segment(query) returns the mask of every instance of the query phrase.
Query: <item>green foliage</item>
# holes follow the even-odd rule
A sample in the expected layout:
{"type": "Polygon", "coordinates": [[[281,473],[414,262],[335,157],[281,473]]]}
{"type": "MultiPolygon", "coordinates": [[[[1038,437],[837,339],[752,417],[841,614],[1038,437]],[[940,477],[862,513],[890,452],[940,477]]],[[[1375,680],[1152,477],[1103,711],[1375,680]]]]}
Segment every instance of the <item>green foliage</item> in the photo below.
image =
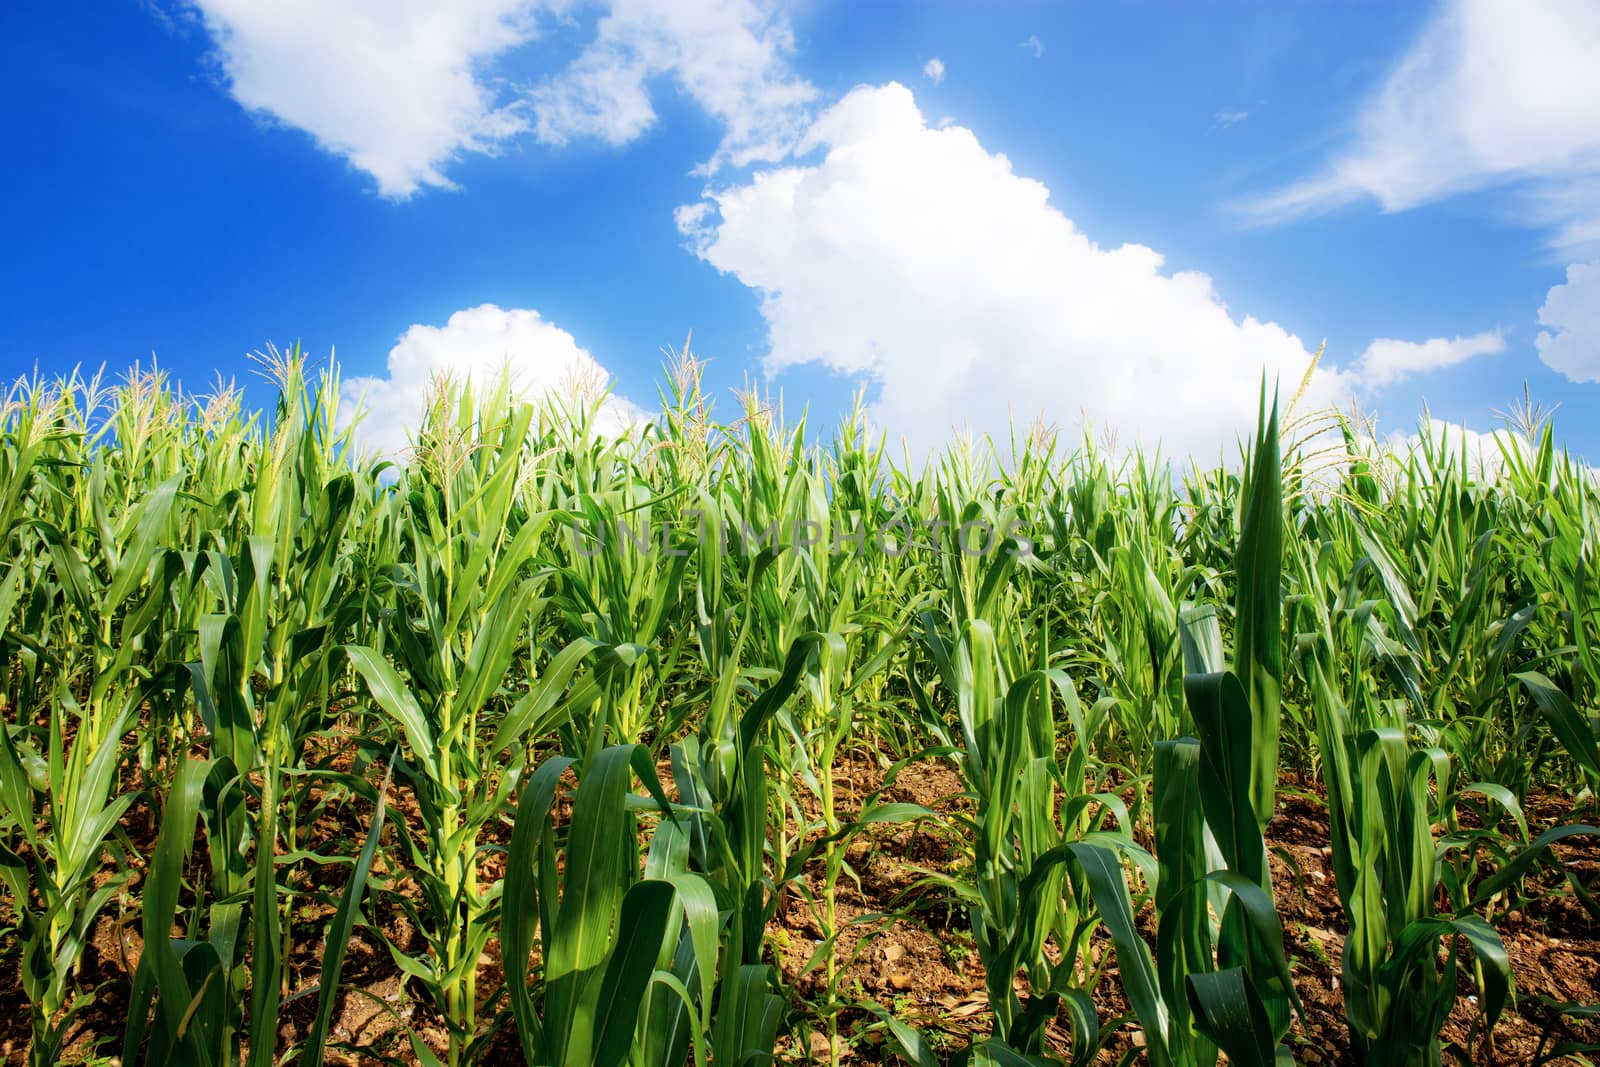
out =
{"type": "Polygon", "coordinates": [[[1071,846],[1112,935],[1127,997],[1143,1027],[1150,1060],[1155,1065],[1214,1065],[1219,1048],[1235,1063],[1273,1063],[1297,1001],[1275,909],[1263,830],[1271,816],[1277,775],[1281,677],[1281,586],[1283,519],[1276,405],[1269,419],[1263,404],[1262,424],[1245,478],[1245,504],[1237,550],[1236,652],[1231,671],[1216,671],[1221,642],[1213,615],[1190,610],[1183,621],[1185,657],[1193,669],[1183,682],[1186,702],[1197,736],[1156,743],[1153,762],[1154,841],[1158,863],[1153,895],[1158,927],[1154,957],[1133,929],[1134,906],[1112,850],[1085,842],[1071,846]]]}
{"type": "Polygon", "coordinates": [[[0,960],[16,969],[30,1009],[31,1064],[67,1056],[102,980],[89,947],[126,915],[138,931],[123,1063],[318,1064],[334,1053],[460,1066],[516,1043],[530,1064],[755,1065],[824,1037],[833,1063],[863,1034],[928,1065],[952,1045],[949,1036],[861,1000],[846,953],[919,910],[967,917],[942,938],[974,948],[992,1025],[961,1053],[973,1064],[1091,1063],[1119,1028],[1137,1025],[1152,1063],[1276,1062],[1296,1010],[1265,845],[1284,769],[1319,775],[1327,791],[1334,873],[1349,928],[1340,976],[1354,1042],[1370,1061],[1436,1063],[1438,1030],[1466,974],[1491,1026],[1515,988],[1494,924],[1531,894],[1564,891],[1595,912],[1593,890],[1559,853],[1586,825],[1531,827],[1529,798],[1565,793],[1592,810],[1600,783],[1600,494],[1591,471],[1558,451],[1550,425],[1527,418],[1491,475],[1433,440],[1396,452],[1334,416],[1319,424],[1344,442],[1335,462],[1293,439],[1311,425],[1266,397],[1242,463],[1176,471],[1158,456],[1067,443],[1042,427],[1004,442],[960,442],[922,463],[896,458],[859,410],[822,442],[751,393],[729,423],[716,422],[692,357],[677,359],[658,419],[620,434],[600,433],[594,392],[524,400],[508,382],[441,382],[404,457],[363,456],[335,372],[313,373],[299,350],[266,358],[277,402],[252,415],[232,388],[188,397],[159,375],[18,382],[0,413],[0,960]],[[911,887],[866,915],[845,904],[890,845],[928,833],[952,848],[911,887]],[[338,1034],[358,944],[400,976],[399,1003],[382,1002],[378,1035],[338,1034]],[[953,769],[962,795],[925,807],[892,796],[898,775],[931,763],[953,769]],[[1101,1017],[1114,967],[1133,1018],[1101,1017]],[[407,1017],[415,997],[444,1040],[407,1017]]]}

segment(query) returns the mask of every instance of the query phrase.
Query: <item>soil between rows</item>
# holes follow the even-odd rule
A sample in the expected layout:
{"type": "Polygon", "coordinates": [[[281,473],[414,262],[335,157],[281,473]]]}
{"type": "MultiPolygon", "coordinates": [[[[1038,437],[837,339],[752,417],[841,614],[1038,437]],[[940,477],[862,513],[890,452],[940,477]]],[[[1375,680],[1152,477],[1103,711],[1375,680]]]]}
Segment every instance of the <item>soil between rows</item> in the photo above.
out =
{"type": "MultiPolygon", "coordinates": [[[[983,976],[965,912],[929,881],[929,872],[960,876],[963,851],[947,820],[904,826],[872,826],[854,840],[838,890],[837,995],[846,1005],[872,1003],[922,1030],[936,1048],[952,1052],[990,1031],[983,976]]],[[[1600,1022],[1562,1019],[1543,1002],[1591,1004],[1600,999],[1600,930],[1568,892],[1545,897],[1496,923],[1515,970],[1515,992],[1491,1038],[1485,1036],[1467,976],[1443,1037],[1476,1064],[1532,1064],[1543,1040],[1600,1042],[1600,1022]]],[[[1326,810],[1315,786],[1290,776],[1281,785],[1278,813],[1268,828],[1274,886],[1297,989],[1307,1012],[1288,1038],[1298,1063],[1353,1064],[1339,989],[1340,956],[1346,927],[1334,884],[1326,810]]],[[[443,1048],[446,1032],[431,1004],[401,983],[401,973],[372,930],[358,928],[349,947],[332,1040],[346,1050],[329,1056],[332,1063],[414,1063],[404,1029],[410,1027],[435,1049],[443,1048]]],[[[84,987],[96,990],[62,1063],[105,1062],[119,1052],[128,1006],[129,980],[140,949],[137,869],[126,891],[103,912],[81,969],[84,987]]],[[[967,807],[956,771],[941,761],[903,766],[887,786],[876,760],[852,759],[834,769],[840,814],[857,810],[866,796],[881,790],[880,800],[915,802],[950,817],[967,807]]],[[[821,926],[807,893],[792,889],[781,898],[768,940],[798,1012],[827,999],[821,926]]],[[[295,955],[289,960],[290,990],[309,991],[319,981],[321,933],[333,909],[307,893],[295,916],[295,955]]],[[[14,948],[0,979],[0,1054],[8,1064],[24,1062],[30,1024],[14,948]]],[[[895,1062],[876,1016],[863,1006],[844,1006],[837,1015],[840,1057],[855,1063],[895,1062]]],[[[1555,846],[1566,865],[1588,886],[1600,885],[1600,841],[1581,835],[1555,846]]],[[[323,841],[360,841],[369,813],[359,804],[323,814],[312,834],[323,841]]],[[[399,907],[373,907],[368,914],[401,951],[421,953],[424,942],[399,907]]],[[[305,1036],[315,1011],[315,994],[286,1003],[280,1035],[285,1047],[305,1036]]],[[[826,1057],[828,1039],[814,1030],[781,1044],[779,1062],[800,1064],[826,1057]]],[[[1572,820],[1567,798],[1549,795],[1528,803],[1531,833],[1572,820]]],[[[1095,994],[1102,1024],[1127,1013],[1111,959],[1095,994]]],[[[520,1063],[516,1037],[501,1011],[502,1026],[489,1038],[486,1063],[520,1063]]],[[[480,964],[479,996],[495,998],[504,981],[496,941],[492,940],[480,964]]],[[[1099,1061],[1111,1064],[1141,1040],[1132,1021],[1114,1036],[1099,1061]]],[[[147,815],[136,807],[123,820],[132,840],[153,844],[147,815]]],[[[397,790],[390,818],[415,818],[415,804],[397,790]]],[[[486,852],[481,877],[490,883],[501,874],[499,852],[486,852]]],[[[1064,1055],[1071,1046],[1063,1019],[1049,1034],[1051,1046],[1064,1055]]],[[[326,867],[320,889],[335,895],[344,868],[326,867]]],[[[503,847],[509,840],[509,823],[489,826],[485,836],[503,847]]],[[[813,894],[822,885],[819,862],[805,876],[813,894]]],[[[1103,932],[1090,948],[1096,955],[1111,952],[1103,932]]],[[[1558,888],[1561,876],[1547,869],[1538,880],[1558,888]]],[[[1151,937],[1149,914],[1139,917],[1151,937]]]]}

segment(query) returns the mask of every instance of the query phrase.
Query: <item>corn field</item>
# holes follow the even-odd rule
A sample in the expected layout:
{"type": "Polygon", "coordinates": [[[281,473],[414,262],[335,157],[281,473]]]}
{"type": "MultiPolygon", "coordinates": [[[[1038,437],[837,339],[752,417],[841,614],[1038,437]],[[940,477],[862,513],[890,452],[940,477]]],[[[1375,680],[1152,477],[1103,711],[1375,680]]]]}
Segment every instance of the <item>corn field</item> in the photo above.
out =
{"type": "Polygon", "coordinates": [[[752,393],[718,422],[692,357],[675,361],[655,420],[617,438],[595,431],[596,397],[521,403],[505,383],[440,383],[404,463],[362,453],[336,378],[295,351],[268,360],[276,403],[257,414],[232,390],[190,397],[158,374],[18,381],[5,398],[0,454],[0,945],[13,1061],[191,1065],[369,1063],[740,1067],[776,1063],[1154,1064],[1547,1062],[1600,1049],[1593,998],[1542,995],[1512,936],[1594,937],[1600,694],[1600,486],[1531,408],[1504,438],[1492,471],[1440,440],[1389,448],[1349,419],[1262,406],[1259,428],[1231,460],[1207,469],[1033,429],[1008,441],[958,442],[926,462],[896,456],[858,414],[820,437],[752,393]],[[953,997],[900,978],[908,932],[919,932],[971,986],[953,997]],[[1318,938],[1285,917],[1318,885],[1332,917],[1318,938]],[[1544,1018],[1536,1044],[1515,1044],[1512,1019],[1544,1018]]]}

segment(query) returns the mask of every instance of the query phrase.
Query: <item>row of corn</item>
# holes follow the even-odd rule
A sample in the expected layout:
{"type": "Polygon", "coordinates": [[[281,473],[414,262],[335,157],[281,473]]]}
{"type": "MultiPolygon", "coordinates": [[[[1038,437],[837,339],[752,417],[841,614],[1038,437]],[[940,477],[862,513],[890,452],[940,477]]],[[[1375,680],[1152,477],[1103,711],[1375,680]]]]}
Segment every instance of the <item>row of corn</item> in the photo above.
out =
{"type": "Polygon", "coordinates": [[[232,389],[187,397],[158,374],[16,383],[0,423],[0,954],[30,1006],[31,1064],[116,1055],[125,1064],[495,1063],[514,1047],[531,1065],[665,1067],[841,1060],[862,1042],[913,1064],[1087,1064],[1121,1046],[1157,1065],[1272,1064],[1294,1055],[1302,1017],[1267,845],[1284,773],[1319,782],[1345,932],[1339,985],[1355,1054],[1372,1064],[1438,1064],[1441,1028],[1470,989],[1487,1034],[1517,987],[1496,921],[1540,892],[1568,893],[1594,914],[1593,888],[1560,863],[1560,843],[1588,826],[1530,827],[1527,800],[1561,793],[1594,807],[1600,698],[1600,492],[1590,471],[1556,450],[1548,423],[1533,416],[1503,436],[1493,467],[1440,439],[1388,449],[1344,419],[1288,425],[1265,399],[1256,436],[1212,469],[1066,442],[1047,430],[898,462],[857,413],[819,443],[756,395],[740,397],[735,421],[715,422],[692,358],[675,362],[657,420],[618,437],[595,432],[596,397],[521,403],[505,383],[440,383],[403,463],[362,454],[336,381],[294,352],[268,361],[275,401],[258,414],[232,389]],[[963,918],[985,979],[989,1026],[955,1049],[936,1018],[863,998],[842,949],[938,904],[963,918]],[[872,843],[908,833],[941,835],[958,859],[920,872],[906,910],[862,917],[840,903],[872,843]],[[896,775],[933,762],[957,772],[962,795],[933,808],[890,799],[896,775]],[[816,935],[808,960],[782,966],[773,944],[798,906],[816,935]],[[380,953],[400,992],[382,997],[351,976],[355,948],[380,953]],[[875,769],[874,789],[841,795],[842,765],[875,769]],[[338,1020],[359,1000],[380,1025],[356,1034],[338,1020]],[[1114,984],[1129,1012],[1114,1020],[1104,1005],[1114,984]],[[119,1004],[116,1034],[95,1007],[119,1004]]]}

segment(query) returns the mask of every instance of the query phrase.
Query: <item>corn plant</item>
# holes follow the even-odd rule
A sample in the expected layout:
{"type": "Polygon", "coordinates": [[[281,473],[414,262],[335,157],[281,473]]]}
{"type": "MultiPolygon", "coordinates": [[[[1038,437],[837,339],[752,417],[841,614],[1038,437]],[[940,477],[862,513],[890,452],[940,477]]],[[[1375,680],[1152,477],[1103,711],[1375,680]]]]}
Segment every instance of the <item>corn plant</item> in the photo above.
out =
{"type": "MultiPolygon", "coordinates": [[[[644,746],[614,746],[597,753],[582,770],[563,844],[550,818],[561,776],[574,762],[567,756],[547,761],[528,779],[518,808],[500,913],[502,944],[512,1010],[524,1054],[529,1065],[619,1067],[626,1062],[668,1065],[676,1052],[679,1064],[692,1036],[697,1064],[707,1062],[705,1017],[716,972],[718,921],[715,899],[705,881],[681,869],[641,879],[636,820],[627,803],[629,779],[637,775],[667,819],[675,818],[644,746]],[[665,1007],[646,997],[658,981],[679,998],[665,1007]],[[533,984],[524,976],[537,930],[540,965],[533,984]],[[675,973],[680,941],[687,954],[675,973]],[[658,977],[657,964],[668,961],[658,977]]],[[[655,866],[671,864],[651,849],[655,866]]],[[[660,852],[682,852],[668,844],[660,852]]]]}
{"type": "Polygon", "coordinates": [[[689,633],[679,626],[670,641],[661,640],[672,620],[690,549],[672,540],[673,532],[644,484],[627,480],[604,496],[584,496],[577,510],[569,562],[563,572],[566,588],[557,605],[569,619],[569,632],[575,637],[590,637],[619,651],[605,677],[602,717],[588,728],[594,733],[589,748],[602,742],[633,743],[654,734],[653,715],[689,633]]]}
{"type": "Polygon", "coordinates": [[[229,987],[226,974],[235,944],[236,921],[225,905],[199,910],[180,938],[170,936],[178,918],[184,876],[202,806],[209,808],[208,824],[210,851],[219,858],[230,855],[229,838],[240,839],[248,832],[238,791],[238,778],[228,761],[188,760],[179,768],[165,809],[140,910],[145,945],[133,980],[131,1009],[122,1052],[125,1062],[172,1063],[210,1065],[231,1062],[229,987]]]}
{"type": "MultiPolygon", "coordinates": [[[[817,856],[824,856],[824,877],[836,876],[848,840],[867,826],[900,823],[932,815],[916,805],[870,803],[853,818],[798,845],[786,841],[772,819],[772,795],[788,788],[769,773],[769,764],[782,765],[773,753],[772,724],[786,706],[797,694],[833,693],[837,684],[827,679],[832,666],[845,658],[838,635],[811,632],[795,636],[776,673],[742,664],[741,657],[760,644],[751,638],[760,611],[756,602],[746,599],[740,609],[723,602],[722,585],[701,584],[699,638],[702,660],[714,673],[710,704],[696,734],[671,746],[672,777],[682,805],[680,821],[657,830],[682,843],[684,867],[709,882],[726,915],[725,944],[715,982],[712,1040],[712,1062],[761,1062],[770,1056],[780,1022],[782,1000],[774,990],[776,977],[764,957],[765,931],[781,900],[817,856]],[[741,710],[737,695],[758,677],[768,682],[741,710]]],[[[779,552],[767,547],[749,557],[743,581],[752,590],[774,579],[779,552]]],[[[650,1012],[655,1017],[668,993],[657,990],[650,1012]]]]}
{"type": "MultiPolygon", "coordinates": [[[[82,1031],[93,991],[119,978],[113,945],[134,948],[123,1061],[218,1064],[394,1055],[333,1031],[347,951],[362,926],[379,942],[376,966],[433,1001],[447,1034],[436,1051],[417,1025],[407,1057],[460,1067],[514,1036],[533,1063],[756,1064],[824,1035],[830,1062],[850,1053],[845,1009],[866,1009],[918,1064],[935,1062],[930,1040],[850,992],[859,950],[899,919],[904,897],[849,921],[842,901],[870,827],[934,820],[957,854],[912,889],[966,909],[994,1025],[962,1053],[973,1063],[1089,1062],[1126,1020],[1101,1019],[1114,973],[1156,1064],[1265,1063],[1279,1057],[1294,1008],[1265,846],[1283,772],[1316,773],[1327,789],[1336,880],[1350,930],[1340,983],[1359,1050],[1433,1063],[1438,1023],[1466,982],[1492,1012],[1512,989],[1492,927],[1540,893],[1563,893],[1599,913],[1584,869],[1557,854],[1585,825],[1531,826],[1553,794],[1596,803],[1600,693],[1600,484],[1526,402],[1490,470],[1432,434],[1397,449],[1346,416],[1279,424],[1267,405],[1243,464],[1189,462],[1084,439],[1071,448],[1042,425],[998,441],[962,439],[922,460],[893,454],[860,405],[829,437],[752,390],[719,422],[693,356],[676,354],[657,417],[620,426],[603,416],[600,382],[527,403],[506,382],[438,382],[410,449],[391,463],[360,454],[337,379],[295,350],[265,357],[275,399],[255,413],[236,388],[189,396],[160,374],[19,383],[0,412],[0,963],[16,967],[31,1019],[30,1063],[56,1062],[116,1036],[82,1031]],[[965,794],[952,813],[884,802],[902,770],[948,760],[965,794]],[[799,911],[819,929],[811,958],[790,958],[767,938],[773,919],[799,911]],[[500,937],[507,986],[479,989],[480,962],[500,937]],[[1342,454],[1319,460],[1291,440],[1328,427],[1342,454]],[[838,787],[843,765],[876,777],[856,799],[838,787]],[[382,941],[388,919],[421,942],[382,941]]],[[[381,1027],[408,1026],[404,1007],[384,1006],[381,1027]]]]}
{"type": "Polygon", "coordinates": [[[360,603],[365,576],[351,569],[343,533],[361,511],[357,474],[334,458],[350,445],[348,434],[336,431],[338,382],[328,374],[313,388],[306,382],[304,359],[297,348],[273,365],[281,393],[276,417],[238,496],[236,532],[225,527],[205,534],[190,572],[195,598],[212,609],[198,614],[198,655],[187,666],[197,707],[215,756],[234,769],[254,805],[251,856],[238,847],[226,855],[218,890],[235,923],[248,912],[248,936],[225,955],[230,993],[242,1002],[248,984],[250,1063],[273,1061],[281,1000],[287,991],[284,961],[292,948],[285,918],[293,914],[296,865],[282,862],[281,850],[300,856],[299,821],[308,775],[300,774],[309,740],[333,721],[329,702],[343,668],[343,646],[366,621],[360,603]]]}
{"type": "Polygon", "coordinates": [[[1431,801],[1433,789],[1447,789],[1449,758],[1443,751],[1412,745],[1402,712],[1363,705],[1352,714],[1319,667],[1314,668],[1325,782],[1328,786],[1336,882],[1352,929],[1345,943],[1342,972],[1346,1011],[1359,1053],[1369,1062],[1431,1064],[1440,1062],[1438,1035],[1457,997],[1458,934],[1479,960],[1486,1019],[1493,1026],[1508,994],[1509,963],[1497,934],[1475,914],[1436,915],[1435,902],[1441,870],[1435,854],[1431,801]],[[1435,957],[1440,940],[1448,944],[1447,962],[1441,971],[1435,957]]]}
{"type": "MultiPolygon", "coordinates": [[[[1557,827],[1512,853],[1486,832],[1464,833],[1452,814],[1464,793],[1478,793],[1499,804],[1527,834],[1520,807],[1512,793],[1491,781],[1458,785],[1454,758],[1445,749],[1419,742],[1404,700],[1378,700],[1372,668],[1391,655],[1381,624],[1389,609],[1348,596],[1324,611],[1325,631],[1307,642],[1306,666],[1316,704],[1318,740],[1329,807],[1335,880],[1352,931],[1344,946],[1342,975],[1346,1012],[1357,1051],[1369,1063],[1439,1064],[1439,1034],[1456,1001],[1462,945],[1469,951],[1487,1025],[1492,1029],[1505,1003],[1511,980],[1509,960],[1499,936],[1478,912],[1496,895],[1513,886],[1553,843],[1574,834],[1594,832],[1583,826],[1557,827]],[[1492,854],[1485,870],[1469,853],[1475,845],[1486,845],[1492,854]],[[1455,910],[1440,911],[1441,889],[1455,910]],[[1441,943],[1446,953],[1442,968],[1437,958],[1441,943]]],[[[1517,676],[1552,702],[1536,676],[1517,676]]]]}
{"type": "MultiPolygon", "coordinates": [[[[0,723],[0,802],[7,841],[0,841],[0,868],[10,889],[22,947],[22,979],[32,1010],[31,1062],[54,1063],[75,1012],[87,1002],[71,989],[71,978],[97,915],[122,887],[124,871],[100,880],[113,834],[135,796],[125,787],[123,739],[136,728],[140,709],[168,687],[165,635],[173,588],[182,580],[183,562],[168,546],[182,479],[177,473],[135,494],[110,452],[95,448],[96,432],[87,426],[73,390],[39,388],[7,414],[5,526],[0,532],[9,560],[0,588],[0,610],[12,635],[18,611],[32,617],[32,637],[6,642],[26,659],[27,688],[12,707],[28,717],[0,723]],[[49,471],[56,505],[44,513],[33,509],[51,497],[36,487],[49,471]],[[84,449],[81,465],[70,456],[73,448],[84,449]],[[13,846],[26,847],[25,861],[13,846]]],[[[174,403],[153,379],[125,394],[113,420],[129,449],[152,444],[156,426],[174,403]]]]}
{"type": "Polygon", "coordinates": [[[393,949],[394,962],[436,999],[449,1027],[448,1065],[457,1067],[472,1044],[478,1025],[477,969],[492,928],[484,920],[494,900],[479,878],[479,833],[496,816],[520,774],[519,754],[526,735],[539,735],[596,695],[591,675],[570,695],[567,686],[597,643],[580,639],[555,654],[508,709],[500,694],[505,677],[545,601],[531,561],[548,514],[524,514],[517,491],[525,469],[524,443],[533,413],[528,405],[510,403],[504,381],[479,402],[471,391],[461,393],[453,410],[442,393],[423,431],[423,454],[405,482],[402,559],[392,579],[398,600],[383,634],[385,649],[353,644],[345,650],[376,703],[404,737],[411,755],[405,771],[418,801],[422,833],[403,828],[402,836],[422,890],[422,909],[399,897],[428,941],[428,954],[420,960],[393,949]],[[505,773],[484,773],[509,757],[513,761],[505,773]]]}
{"type": "Polygon", "coordinates": [[[1281,684],[1281,597],[1283,520],[1277,410],[1268,415],[1263,398],[1260,426],[1242,485],[1239,545],[1234,556],[1236,583],[1234,658],[1228,670],[1220,670],[1222,639],[1215,614],[1191,609],[1182,616],[1186,706],[1199,737],[1158,742],[1154,751],[1153,800],[1157,868],[1152,891],[1159,931],[1154,956],[1133,927],[1134,902],[1122,875],[1117,853],[1100,844],[1080,843],[1071,847],[1114,943],[1125,991],[1142,1025],[1153,1064],[1213,1064],[1219,1048],[1235,1063],[1272,1064],[1298,1001],[1282,945],[1263,833],[1273,809],[1281,684]]]}
{"type": "MultiPolygon", "coordinates": [[[[1073,1022],[1074,1062],[1089,1063],[1099,1046],[1099,1029],[1090,995],[1095,975],[1083,957],[1096,923],[1083,877],[1067,877],[1074,843],[1107,835],[1099,829],[1106,814],[1116,813],[1124,835],[1129,824],[1127,812],[1116,795],[1085,791],[1083,758],[1096,729],[1085,717],[1069,678],[1059,671],[1038,668],[1010,681],[996,651],[994,634],[983,619],[968,621],[954,647],[946,643],[937,625],[926,619],[924,635],[944,688],[955,699],[960,768],[973,801],[974,885],[941,880],[968,903],[976,944],[985,968],[989,1006],[994,1015],[994,1039],[987,1047],[1031,1056],[1043,1052],[1044,1028],[1064,1002],[1073,1022]],[[1065,770],[1057,764],[1055,722],[1063,714],[1073,729],[1074,762],[1065,770]],[[1017,995],[1014,982],[1019,972],[1026,974],[1031,992],[1025,1001],[1017,995]],[[1054,935],[1059,962],[1050,963],[1044,947],[1054,935]]],[[[926,697],[925,715],[938,715],[926,697]]]]}

